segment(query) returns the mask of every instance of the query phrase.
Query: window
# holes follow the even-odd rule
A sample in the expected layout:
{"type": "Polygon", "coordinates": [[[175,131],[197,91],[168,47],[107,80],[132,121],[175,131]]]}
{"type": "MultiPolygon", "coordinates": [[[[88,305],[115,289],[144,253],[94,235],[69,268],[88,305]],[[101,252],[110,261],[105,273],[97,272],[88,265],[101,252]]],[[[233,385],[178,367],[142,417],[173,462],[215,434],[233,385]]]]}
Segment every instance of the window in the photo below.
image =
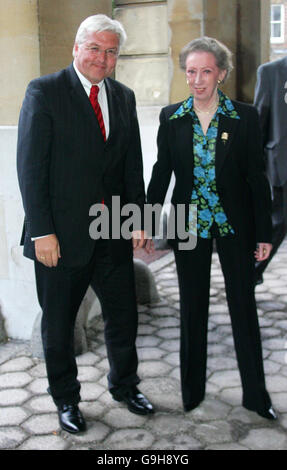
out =
{"type": "Polygon", "coordinates": [[[272,5],[271,6],[271,38],[270,36],[271,43],[283,43],[284,41],[284,5],[282,4],[274,4],[272,5]]]}

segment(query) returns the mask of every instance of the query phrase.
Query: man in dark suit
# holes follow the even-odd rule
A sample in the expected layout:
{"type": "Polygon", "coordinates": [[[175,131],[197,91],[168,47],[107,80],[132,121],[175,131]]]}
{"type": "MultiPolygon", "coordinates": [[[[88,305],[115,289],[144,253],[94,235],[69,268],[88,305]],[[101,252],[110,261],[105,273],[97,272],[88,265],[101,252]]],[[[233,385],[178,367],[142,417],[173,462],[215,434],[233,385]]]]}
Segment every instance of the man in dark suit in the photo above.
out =
{"type": "Polygon", "coordinates": [[[19,120],[17,167],[25,214],[23,237],[24,255],[34,260],[38,297],[43,312],[42,323],[42,335],[50,393],[58,409],[59,421],[62,428],[73,433],[85,430],[86,424],[78,406],[80,399],[80,384],[77,379],[77,368],[73,347],[74,324],[79,307],[89,285],[93,287],[101,303],[105,327],[105,337],[110,369],[108,376],[109,389],[114,399],[125,402],[131,412],[143,415],[153,413],[153,406],[138,390],[136,339],[137,329],[137,313],[133,265],[133,248],[144,247],[149,251],[149,243],[141,226],[133,227],[132,240],[122,236],[114,239],[105,235],[98,239],[89,235],[91,220],[89,214],[91,206],[98,203],[111,212],[113,195],[120,197],[121,205],[133,203],[143,211],[145,200],[141,148],[134,93],[122,84],[109,77],[115,69],[120,46],[126,38],[121,24],[103,15],[96,15],[86,19],[79,27],[73,49],[74,61],[67,69],[34,80],[28,85],[19,120]]]}
{"type": "Polygon", "coordinates": [[[264,149],[266,161],[267,176],[272,187],[272,219],[273,229],[272,242],[273,246],[270,257],[265,261],[256,263],[256,274],[255,283],[259,284],[263,282],[263,273],[285,237],[287,230],[287,131],[286,123],[287,113],[287,57],[271,62],[265,63],[258,68],[257,75],[257,81],[255,91],[254,103],[258,110],[263,133],[264,149]]]}

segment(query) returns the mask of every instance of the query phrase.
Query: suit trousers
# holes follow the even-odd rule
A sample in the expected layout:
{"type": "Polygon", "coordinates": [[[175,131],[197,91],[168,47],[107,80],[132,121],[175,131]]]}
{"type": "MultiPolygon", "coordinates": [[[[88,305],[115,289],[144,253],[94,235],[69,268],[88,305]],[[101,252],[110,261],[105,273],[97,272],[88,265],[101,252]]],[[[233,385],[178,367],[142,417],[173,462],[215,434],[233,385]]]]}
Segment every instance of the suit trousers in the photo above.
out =
{"type": "Polygon", "coordinates": [[[262,277],[263,273],[278,250],[286,235],[287,231],[287,181],[283,186],[279,187],[272,187],[272,192],[272,250],[270,255],[268,259],[262,262],[255,262],[255,282],[262,277]]]}
{"type": "MultiPolygon", "coordinates": [[[[231,320],[234,342],[243,390],[243,405],[247,408],[255,411],[268,409],[272,405],[265,387],[265,382],[259,325],[253,286],[254,264],[254,258],[253,251],[235,237],[216,238],[217,249],[225,281],[226,294],[231,320]]],[[[206,377],[208,320],[211,262],[213,247],[213,239],[204,239],[198,238],[196,249],[188,251],[175,250],[175,257],[179,282],[180,298],[181,329],[180,358],[182,397],[184,408],[187,411],[197,407],[204,398],[206,377]]]]}
{"type": "Polygon", "coordinates": [[[107,240],[97,240],[95,244],[94,254],[87,266],[69,268],[60,264],[56,267],[50,269],[35,260],[35,268],[38,297],[42,310],[42,338],[50,392],[56,405],[69,404],[77,404],[80,400],[80,384],[77,378],[77,367],[74,351],[74,329],[77,313],[89,285],[93,288],[101,304],[104,323],[104,330],[107,352],[110,368],[108,376],[108,384],[111,392],[140,383],[137,374],[138,359],[135,345],[138,322],[133,262],[132,257],[122,264],[114,265],[109,252],[107,240]]]}

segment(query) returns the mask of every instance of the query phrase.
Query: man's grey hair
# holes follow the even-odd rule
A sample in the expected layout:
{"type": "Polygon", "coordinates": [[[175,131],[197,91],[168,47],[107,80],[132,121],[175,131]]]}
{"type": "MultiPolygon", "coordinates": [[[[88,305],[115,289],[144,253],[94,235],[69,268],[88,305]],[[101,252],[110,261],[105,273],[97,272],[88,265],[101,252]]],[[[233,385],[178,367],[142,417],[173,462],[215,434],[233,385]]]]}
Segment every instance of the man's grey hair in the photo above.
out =
{"type": "Polygon", "coordinates": [[[181,69],[186,70],[186,60],[189,54],[195,52],[206,52],[211,53],[214,55],[217,67],[221,70],[226,70],[226,75],[222,83],[229,77],[230,73],[233,68],[232,61],[232,54],[230,50],[222,43],[216,39],[205,36],[200,38],[195,39],[188,43],[182,50],[179,56],[179,62],[181,69]]]}
{"type": "MultiPolygon", "coordinates": [[[[118,35],[119,39],[119,48],[123,45],[126,40],[127,36],[123,26],[118,20],[114,20],[103,14],[98,14],[86,18],[80,25],[76,34],[75,40],[75,44],[82,45],[86,40],[87,34],[94,32],[98,32],[109,31],[118,35]]],[[[73,53],[73,57],[75,54],[75,46],[74,44],[73,53]]]]}

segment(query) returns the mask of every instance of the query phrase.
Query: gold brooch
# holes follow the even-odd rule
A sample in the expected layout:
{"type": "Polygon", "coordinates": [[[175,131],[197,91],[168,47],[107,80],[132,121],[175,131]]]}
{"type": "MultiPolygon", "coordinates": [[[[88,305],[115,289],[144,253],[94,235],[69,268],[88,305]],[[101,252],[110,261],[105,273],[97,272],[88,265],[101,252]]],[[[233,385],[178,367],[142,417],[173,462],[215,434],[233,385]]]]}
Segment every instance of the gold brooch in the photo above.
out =
{"type": "Polygon", "coordinates": [[[226,143],[229,137],[228,133],[227,132],[223,132],[221,135],[221,139],[225,145],[225,143],[226,143]]]}

